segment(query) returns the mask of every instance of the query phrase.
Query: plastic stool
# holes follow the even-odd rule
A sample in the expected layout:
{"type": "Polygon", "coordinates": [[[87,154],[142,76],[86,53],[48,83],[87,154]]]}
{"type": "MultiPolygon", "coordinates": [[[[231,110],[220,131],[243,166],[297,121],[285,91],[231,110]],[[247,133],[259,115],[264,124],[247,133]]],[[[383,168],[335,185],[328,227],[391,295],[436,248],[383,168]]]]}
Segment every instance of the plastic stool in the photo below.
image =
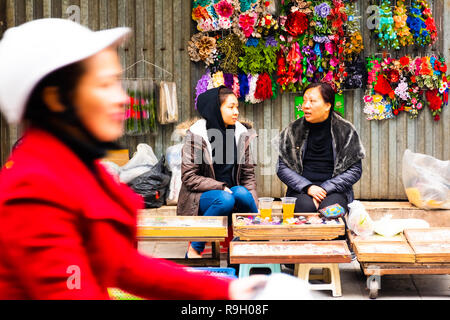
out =
{"type": "Polygon", "coordinates": [[[240,264],[239,271],[239,278],[241,278],[249,276],[250,274],[251,269],[256,268],[266,268],[270,269],[272,274],[275,273],[281,273],[281,269],[280,264],[240,264]]]}
{"type": "Polygon", "coordinates": [[[303,280],[307,281],[310,290],[331,290],[334,297],[338,297],[342,296],[341,281],[340,279],[339,264],[335,263],[330,263],[328,264],[297,264],[295,268],[294,275],[303,280]],[[310,274],[310,269],[322,269],[322,275],[315,276],[310,274]],[[309,283],[309,280],[314,280],[322,280],[330,283],[320,284],[313,284],[309,283]]]}

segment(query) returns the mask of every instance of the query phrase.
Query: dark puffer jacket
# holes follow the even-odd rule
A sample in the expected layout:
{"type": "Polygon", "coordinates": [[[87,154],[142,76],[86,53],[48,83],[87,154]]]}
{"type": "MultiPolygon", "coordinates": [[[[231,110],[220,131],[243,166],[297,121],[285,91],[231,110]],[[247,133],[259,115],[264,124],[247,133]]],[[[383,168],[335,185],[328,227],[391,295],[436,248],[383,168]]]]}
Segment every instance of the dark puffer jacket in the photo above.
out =
{"type": "MultiPolygon", "coordinates": [[[[333,177],[320,185],[328,194],[334,192],[345,193],[349,203],[354,200],[353,185],[361,179],[362,171],[362,164],[361,160],[365,157],[365,151],[356,130],[352,124],[333,111],[331,123],[332,142],[334,161],[334,168],[333,177]]],[[[306,150],[308,135],[308,130],[304,118],[302,118],[291,123],[280,135],[280,155],[277,167],[277,175],[283,183],[296,192],[301,193],[306,186],[312,184],[310,181],[302,176],[303,170],[303,160],[306,150]]]]}

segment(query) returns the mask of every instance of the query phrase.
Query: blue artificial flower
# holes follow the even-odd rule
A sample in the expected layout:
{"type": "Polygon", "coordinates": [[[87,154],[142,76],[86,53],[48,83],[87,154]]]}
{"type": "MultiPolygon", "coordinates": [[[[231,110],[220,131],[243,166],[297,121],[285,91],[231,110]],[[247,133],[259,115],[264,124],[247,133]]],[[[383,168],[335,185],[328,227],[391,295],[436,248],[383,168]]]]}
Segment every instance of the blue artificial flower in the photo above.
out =
{"type": "Polygon", "coordinates": [[[247,41],[246,45],[249,47],[251,46],[256,47],[258,46],[259,42],[260,41],[256,38],[252,37],[250,37],[247,41]]]}
{"type": "Polygon", "coordinates": [[[412,7],[414,8],[411,8],[411,14],[417,16],[421,16],[422,12],[421,13],[420,9],[416,8],[412,7]]]}

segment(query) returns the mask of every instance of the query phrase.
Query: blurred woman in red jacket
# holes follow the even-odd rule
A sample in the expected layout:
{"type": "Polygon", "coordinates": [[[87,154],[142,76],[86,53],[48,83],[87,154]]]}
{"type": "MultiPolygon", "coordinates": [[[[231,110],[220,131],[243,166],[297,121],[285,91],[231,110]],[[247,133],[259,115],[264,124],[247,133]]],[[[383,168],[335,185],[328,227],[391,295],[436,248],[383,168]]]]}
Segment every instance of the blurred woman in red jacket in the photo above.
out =
{"type": "Polygon", "coordinates": [[[253,287],[266,281],[263,277],[232,281],[188,270],[168,261],[144,256],[136,250],[136,212],[142,207],[142,199],[107,173],[99,161],[123,133],[124,107],[127,97],[121,86],[121,68],[116,48],[130,33],[128,27],[94,32],[73,22],[60,19],[41,19],[8,30],[0,44],[0,109],[10,123],[28,122],[29,128],[0,173],[0,299],[109,299],[107,288],[116,287],[143,297],[161,299],[245,299],[251,297],[253,287]]]}

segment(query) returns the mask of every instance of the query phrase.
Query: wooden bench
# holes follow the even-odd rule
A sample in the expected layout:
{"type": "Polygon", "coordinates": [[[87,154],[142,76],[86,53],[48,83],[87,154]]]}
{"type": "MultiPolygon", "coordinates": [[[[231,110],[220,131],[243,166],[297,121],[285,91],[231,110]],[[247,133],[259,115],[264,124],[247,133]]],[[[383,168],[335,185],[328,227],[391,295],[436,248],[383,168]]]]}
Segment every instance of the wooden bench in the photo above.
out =
{"type": "Polygon", "coordinates": [[[141,213],[138,218],[137,235],[138,241],[191,241],[212,242],[212,258],[188,259],[173,258],[169,259],[178,263],[191,266],[220,266],[220,242],[223,242],[228,235],[227,222],[227,217],[209,217],[187,216],[147,216],[141,213]]]}

